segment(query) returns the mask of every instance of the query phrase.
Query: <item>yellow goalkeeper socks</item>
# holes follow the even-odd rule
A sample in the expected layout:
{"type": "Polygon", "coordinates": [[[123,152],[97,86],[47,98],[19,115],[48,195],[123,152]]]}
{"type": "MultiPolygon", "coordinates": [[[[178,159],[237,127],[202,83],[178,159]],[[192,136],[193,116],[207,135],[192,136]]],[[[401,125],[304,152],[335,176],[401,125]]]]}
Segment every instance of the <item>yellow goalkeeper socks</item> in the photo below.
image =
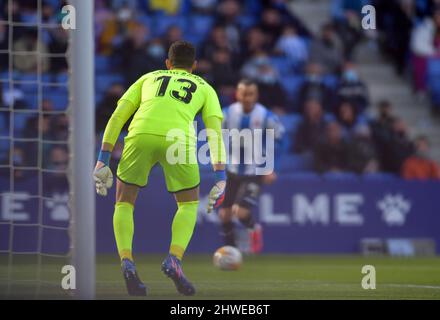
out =
{"type": "Polygon", "coordinates": [[[192,236],[196,221],[197,221],[197,212],[199,201],[192,201],[188,202],[177,202],[178,209],[173,220],[172,227],[172,237],[170,249],[170,254],[174,255],[180,260],[181,260],[192,236]]]}
{"type": "Polygon", "coordinates": [[[132,252],[132,243],[134,231],[133,212],[134,208],[132,204],[125,202],[117,202],[115,205],[115,209],[113,218],[114,232],[119,255],[121,259],[128,259],[133,261],[132,252]]]}

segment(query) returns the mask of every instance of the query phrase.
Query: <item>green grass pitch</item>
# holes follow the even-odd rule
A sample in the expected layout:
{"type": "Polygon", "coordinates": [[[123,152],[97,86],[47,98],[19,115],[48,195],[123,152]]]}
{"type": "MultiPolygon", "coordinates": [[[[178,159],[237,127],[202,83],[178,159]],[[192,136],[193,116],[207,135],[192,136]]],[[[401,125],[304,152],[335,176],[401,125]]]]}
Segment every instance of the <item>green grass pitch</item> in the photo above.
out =
{"type": "MultiPolygon", "coordinates": [[[[165,255],[141,255],[135,257],[141,279],[148,285],[149,296],[141,299],[257,299],[265,300],[274,299],[440,299],[440,258],[406,258],[343,256],[271,255],[245,256],[242,268],[238,271],[221,271],[212,266],[211,255],[188,255],[184,261],[184,269],[186,274],[193,282],[198,290],[196,296],[188,298],[177,294],[172,282],[161,273],[160,264],[165,255]],[[362,267],[368,264],[376,267],[376,290],[365,290],[361,287],[362,267]]],[[[116,255],[100,255],[97,259],[97,299],[128,299],[116,255]]],[[[36,274],[34,261],[27,257],[15,257],[12,277],[17,280],[10,286],[9,298],[35,298],[37,294],[33,280],[36,274]]],[[[38,298],[70,298],[66,292],[60,289],[62,275],[60,259],[45,258],[41,270],[41,277],[44,281],[39,290],[38,298]]],[[[3,256],[0,260],[0,299],[6,298],[7,288],[5,278],[7,274],[6,260],[3,256]]]]}

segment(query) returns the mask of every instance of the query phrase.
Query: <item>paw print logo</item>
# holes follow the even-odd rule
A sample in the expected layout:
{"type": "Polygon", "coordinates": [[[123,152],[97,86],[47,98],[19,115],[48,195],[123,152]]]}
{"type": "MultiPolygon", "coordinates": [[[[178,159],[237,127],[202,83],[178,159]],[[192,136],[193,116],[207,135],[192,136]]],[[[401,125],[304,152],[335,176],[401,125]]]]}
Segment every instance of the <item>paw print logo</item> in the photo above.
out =
{"type": "Polygon", "coordinates": [[[390,226],[402,226],[405,222],[406,216],[409,212],[411,208],[411,202],[405,199],[400,193],[396,195],[387,195],[381,200],[377,204],[378,208],[382,211],[382,219],[390,226]]]}
{"type": "Polygon", "coordinates": [[[48,209],[50,209],[50,216],[52,220],[57,221],[68,221],[70,216],[69,212],[68,203],[69,197],[67,193],[63,194],[61,194],[55,193],[50,200],[46,200],[45,204],[48,209]]]}

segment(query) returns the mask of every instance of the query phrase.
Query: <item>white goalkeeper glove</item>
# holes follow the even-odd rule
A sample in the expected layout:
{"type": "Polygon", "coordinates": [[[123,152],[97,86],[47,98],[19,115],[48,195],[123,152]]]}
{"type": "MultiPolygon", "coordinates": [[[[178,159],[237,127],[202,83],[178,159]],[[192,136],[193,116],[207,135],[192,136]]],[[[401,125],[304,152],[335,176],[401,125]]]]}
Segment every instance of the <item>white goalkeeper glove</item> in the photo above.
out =
{"type": "Polygon", "coordinates": [[[109,163],[111,154],[111,152],[107,151],[101,151],[98,158],[98,162],[95,168],[93,175],[95,183],[97,193],[102,196],[106,196],[108,192],[106,191],[111,188],[113,184],[113,175],[109,167],[109,163]]]}
{"type": "Polygon", "coordinates": [[[216,179],[216,183],[215,184],[211,190],[208,197],[208,203],[207,212],[209,213],[220,206],[223,202],[225,193],[226,181],[226,175],[224,170],[219,170],[215,172],[216,179]]]}

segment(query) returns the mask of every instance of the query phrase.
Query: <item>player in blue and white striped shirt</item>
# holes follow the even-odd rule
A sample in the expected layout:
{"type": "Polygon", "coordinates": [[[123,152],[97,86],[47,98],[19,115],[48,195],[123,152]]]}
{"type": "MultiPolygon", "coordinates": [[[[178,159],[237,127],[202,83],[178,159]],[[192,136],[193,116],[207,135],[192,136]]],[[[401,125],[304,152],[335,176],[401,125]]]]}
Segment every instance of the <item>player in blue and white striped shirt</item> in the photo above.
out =
{"type": "Polygon", "coordinates": [[[251,210],[257,203],[262,184],[270,184],[275,181],[276,175],[273,170],[275,154],[273,148],[281,139],[284,133],[284,129],[277,116],[258,102],[258,87],[256,83],[250,80],[242,80],[237,84],[236,102],[224,109],[223,129],[229,129],[229,159],[227,167],[227,182],[224,201],[219,213],[225,245],[236,246],[234,225],[232,220],[235,216],[249,231],[251,252],[256,253],[262,251],[262,233],[261,226],[255,222],[251,210]],[[262,135],[262,143],[255,143],[254,139],[258,136],[258,130],[262,135]],[[267,160],[264,164],[268,170],[262,170],[261,155],[267,160]],[[265,143],[273,136],[274,143],[265,143]],[[230,130],[240,133],[235,135],[230,130]],[[253,139],[248,140],[250,134],[253,139]]]}

